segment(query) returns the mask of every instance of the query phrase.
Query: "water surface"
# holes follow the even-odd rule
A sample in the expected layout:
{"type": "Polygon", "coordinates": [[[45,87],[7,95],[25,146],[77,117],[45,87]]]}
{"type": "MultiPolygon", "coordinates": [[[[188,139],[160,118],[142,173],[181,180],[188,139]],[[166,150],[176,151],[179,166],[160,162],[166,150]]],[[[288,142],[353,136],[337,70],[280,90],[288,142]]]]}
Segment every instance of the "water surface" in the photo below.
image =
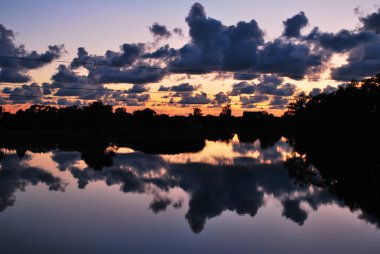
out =
{"type": "Polygon", "coordinates": [[[275,142],[268,142],[258,139],[244,142],[236,135],[224,141],[205,141],[203,149],[197,152],[164,154],[146,153],[126,147],[120,147],[110,144],[104,147],[85,149],[79,146],[75,149],[36,147],[12,148],[2,147],[0,175],[0,231],[1,253],[377,253],[380,249],[380,235],[378,219],[359,207],[355,208],[332,190],[314,166],[309,166],[306,175],[294,174],[294,169],[303,157],[295,152],[284,137],[275,142]]]}

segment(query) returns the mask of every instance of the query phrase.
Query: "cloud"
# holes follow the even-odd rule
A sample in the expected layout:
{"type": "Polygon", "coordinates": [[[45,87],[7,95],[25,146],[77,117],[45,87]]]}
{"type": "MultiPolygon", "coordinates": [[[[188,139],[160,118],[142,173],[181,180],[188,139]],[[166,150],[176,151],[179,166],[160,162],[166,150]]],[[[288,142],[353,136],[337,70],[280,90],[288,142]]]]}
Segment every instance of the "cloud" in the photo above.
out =
{"type": "Polygon", "coordinates": [[[254,96],[240,96],[240,98],[239,98],[242,104],[242,108],[256,108],[256,105],[254,104],[261,103],[268,101],[270,98],[269,96],[265,95],[256,95],[254,96]]]}
{"type": "Polygon", "coordinates": [[[111,93],[111,90],[104,87],[104,85],[95,81],[89,77],[84,75],[79,75],[78,73],[64,65],[59,65],[56,73],[52,75],[52,79],[51,88],[54,91],[52,95],[62,97],[76,96],[81,99],[100,99],[108,93],[111,93]]]}
{"type": "Polygon", "coordinates": [[[256,57],[257,47],[263,43],[263,33],[259,28],[256,21],[245,22],[241,21],[235,26],[225,26],[218,20],[206,16],[205,10],[201,4],[195,3],[192,7],[186,19],[189,29],[191,40],[188,44],[184,45],[179,51],[179,56],[168,64],[170,68],[179,69],[179,72],[188,73],[192,73],[192,70],[205,70],[205,72],[216,70],[234,70],[245,69],[251,67],[256,57]],[[240,50],[244,48],[244,51],[240,50]]]}
{"type": "Polygon", "coordinates": [[[296,38],[301,36],[301,29],[308,25],[308,19],[305,14],[304,12],[301,12],[296,15],[290,18],[283,22],[285,28],[283,33],[283,37],[284,36],[291,38],[294,37],[296,38]]]}
{"type": "Polygon", "coordinates": [[[289,101],[288,99],[279,97],[272,97],[269,103],[271,109],[286,109],[288,105],[289,101]]]}
{"type": "Polygon", "coordinates": [[[368,15],[364,17],[361,17],[360,20],[363,24],[363,29],[369,31],[375,32],[376,34],[380,34],[380,9],[378,9],[378,11],[374,13],[368,15]]]}
{"type": "Polygon", "coordinates": [[[88,78],[94,82],[103,84],[108,83],[123,83],[142,84],[156,82],[160,81],[167,73],[166,70],[156,65],[152,65],[141,61],[144,55],[146,56],[145,48],[145,44],[140,43],[138,44],[132,44],[126,43],[121,46],[121,52],[115,52],[110,50],[106,51],[105,56],[95,56],[91,55],[83,48],[78,48],[77,57],[72,60],[71,68],[77,68],[82,66],[88,70],[88,78]]]}
{"type": "Polygon", "coordinates": [[[293,96],[297,89],[296,85],[288,83],[284,83],[284,79],[277,76],[271,75],[265,75],[259,79],[261,79],[261,81],[259,84],[255,85],[255,89],[256,93],[261,94],[273,95],[278,96],[293,96]]]}
{"type": "Polygon", "coordinates": [[[234,73],[233,79],[234,78],[236,80],[252,80],[257,78],[258,76],[257,74],[243,73],[234,73]]]}
{"type": "Polygon", "coordinates": [[[169,59],[173,57],[177,56],[177,51],[169,46],[168,44],[165,45],[152,52],[145,53],[142,57],[142,58],[159,59],[165,59],[163,60],[169,59]]]}
{"type": "Polygon", "coordinates": [[[232,87],[232,91],[228,94],[232,96],[237,96],[243,94],[253,94],[255,91],[255,85],[247,82],[239,82],[241,83],[233,84],[232,87]]]}
{"type": "MultiPolygon", "coordinates": [[[[214,71],[247,71],[249,75],[234,75],[239,79],[253,79],[256,74],[266,74],[270,73],[299,80],[304,78],[308,73],[319,72],[327,60],[329,56],[320,52],[311,49],[307,43],[294,42],[279,38],[265,43],[264,38],[264,33],[259,27],[255,19],[248,22],[240,21],[236,25],[228,26],[223,25],[221,21],[207,17],[203,6],[196,2],[192,7],[185,21],[189,24],[191,41],[178,50],[178,56],[168,63],[169,67],[182,73],[206,73],[214,71]]],[[[300,29],[307,24],[307,18],[301,13],[285,22],[287,30],[286,33],[290,36],[296,36],[300,29]]]]}
{"type": "Polygon", "coordinates": [[[338,88],[328,85],[323,89],[322,93],[325,94],[329,94],[334,93],[338,90],[336,89],[338,88]]]}
{"type": "Polygon", "coordinates": [[[333,52],[339,53],[343,53],[348,51],[360,45],[376,40],[377,36],[375,34],[365,31],[358,32],[356,31],[351,31],[344,29],[336,33],[326,33],[320,32],[318,28],[314,28],[311,32],[305,39],[307,41],[313,42],[317,44],[323,48],[327,50],[331,50],[333,52]]]}
{"type": "Polygon", "coordinates": [[[370,76],[376,75],[380,70],[380,37],[377,41],[363,45],[357,47],[350,51],[347,63],[342,66],[332,69],[332,78],[336,80],[349,81],[353,79],[360,80],[370,76]]]}
{"type": "Polygon", "coordinates": [[[177,103],[184,104],[208,104],[212,102],[210,98],[208,98],[207,94],[202,92],[203,93],[192,95],[193,94],[183,93],[181,95],[181,100],[177,103]]]}
{"type": "Polygon", "coordinates": [[[30,78],[25,72],[24,74],[24,70],[17,69],[13,69],[1,66],[0,69],[0,80],[1,82],[14,83],[19,83],[26,82],[30,80],[30,78]]]}
{"type": "MultiPolygon", "coordinates": [[[[108,89],[101,83],[92,79],[90,76],[80,75],[73,70],[63,65],[60,65],[57,72],[52,77],[53,82],[50,87],[54,96],[67,97],[75,96],[80,99],[89,100],[101,100],[105,103],[112,104],[119,104],[122,102],[129,106],[137,106],[142,105],[150,99],[150,95],[143,95],[139,96],[134,94],[146,92],[150,90],[143,84],[134,84],[131,88],[124,91],[108,89]]],[[[66,99],[61,98],[58,102],[59,105],[70,105],[70,101],[66,99]]],[[[71,102],[71,105],[76,105],[81,106],[83,103],[79,100],[71,102]]]]}
{"type": "Polygon", "coordinates": [[[171,87],[166,87],[162,85],[161,85],[158,90],[159,91],[163,92],[170,91],[171,91],[171,87]]]}
{"type": "Polygon", "coordinates": [[[33,83],[29,85],[23,85],[20,87],[13,88],[7,87],[3,88],[3,93],[9,95],[8,99],[7,97],[7,102],[13,104],[18,104],[31,103],[35,104],[42,103],[42,100],[44,96],[44,92],[38,84],[34,83],[33,83]]]}
{"type": "Polygon", "coordinates": [[[15,40],[15,33],[4,26],[0,23],[0,55],[7,57],[15,57],[13,58],[0,58],[0,82],[19,83],[30,81],[30,77],[27,73],[28,70],[39,68],[46,65],[50,63],[54,60],[60,57],[65,50],[63,45],[52,45],[48,46],[48,50],[43,53],[39,53],[35,51],[27,51],[24,45],[16,45],[15,40]],[[29,60],[17,59],[18,58],[28,58],[34,60],[29,60]]]}
{"type": "Polygon", "coordinates": [[[231,101],[231,100],[228,95],[222,92],[217,93],[214,97],[214,100],[217,105],[225,104],[226,103],[230,103],[231,101]]]}
{"type": "MultiPolygon", "coordinates": [[[[56,104],[59,106],[72,106],[74,105],[80,107],[85,106],[88,104],[80,100],[69,100],[66,98],[58,98],[56,104]]],[[[49,104],[53,104],[53,102],[49,102],[49,104]]]]}
{"type": "Polygon", "coordinates": [[[159,25],[158,23],[154,23],[153,25],[149,27],[150,32],[151,32],[156,39],[165,39],[169,38],[172,34],[171,33],[167,28],[167,27],[163,25],[159,25]]]}
{"type": "Polygon", "coordinates": [[[322,67],[325,60],[323,55],[319,52],[312,52],[308,45],[304,44],[296,44],[289,42],[285,42],[281,39],[277,39],[272,42],[268,42],[259,53],[260,62],[256,69],[263,73],[268,73],[291,78],[297,80],[301,80],[310,72],[319,72],[322,67]]]}
{"type": "Polygon", "coordinates": [[[337,91],[337,88],[329,85],[327,85],[323,90],[319,88],[313,88],[310,93],[311,96],[316,96],[320,94],[329,94],[333,93],[337,91]]]}
{"type": "MultiPolygon", "coordinates": [[[[51,86],[45,84],[42,94],[62,97],[75,96],[80,100],[104,99],[105,101],[128,100],[130,105],[139,103],[137,99],[107,88],[103,85],[113,83],[126,83],[134,86],[125,93],[146,92],[145,84],[156,83],[171,75],[180,73],[201,75],[213,72],[226,71],[230,74],[214,75],[224,79],[232,77],[237,80],[254,80],[264,76],[285,77],[297,80],[308,78],[317,78],[320,73],[330,68],[332,77],[337,80],[362,79],[380,72],[379,44],[380,38],[377,28],[380,11],[360,17],[361,26],[353,30],[343,29],[335,33],[321,32],[317,26],[307,35],[301,35],[302,29],[308,25],[308,19],[303,11],[283,21],[284,33],[277,38],[265,41],[263,31],[255,20],[238,22],[233,25],[225,25],[219,20],[207,16],[205,9],[200,3],[194,3],[185,19],[189,29],[189,41],[179,49],[172,48],[169,44],[159,46],[155,43],[123,43],[118,51],[108,50],[102,55],[91,55],[84,47],[78,47],[77,54],[69,66],[61,65],[53,76],[51,86]],[[337,53],[346,53],[348,57],[346,64],[333,68],[328,65],[330,58],[337,53]],[[82,66],[88,73],[84,75],[76,71],[82,66]]],[[[14,41],[14,32],[0,25],[0,54],[10,52],[15,56],[36,58],[42,61],[15,61],[7,59],[0,59],[0,82],[27,82],[29,78],[27,71],[44,65],[60,56],[64,51],[63,46],[50,46],[46,52],[27,51],[23,45],[17,47],[14,41]]],[[[235,96],[246,95],[262,95],[291,96],[297,90],[296,86],[283,80],[279,84],[261,81],[257,84],[245,82],[234,84],[229,95],[235,96]]],[[[181,101],[214,101],[201,95],[184,97],[178,93],[197,91],[200,87],[184,83],[171,87],[160,86],[159,90],[177,92],[174,96],[181,97],[181,101]]],[[[170,31],[166,26],[155,23],[149,27],[155,38],[168,38],[175,33],[180,35],[183,31],[179,28],[170,31]]],[[[61,105],[66,104],[70,100],[61,100],[61,105]]]]}
{"type": "Polygon", "coordinates": [[[180,36],[183,36],[183,32],[181,28],[174,28],[173,31],[174,33],[180,36]]]}
{"type": "Polygon", "coordinates": [[[160,86],[159,91],[166,91],[181,92],[192,92],[197,90],[201,88],[201,85],[191,85],[188,83],[181,83],[181,84],[170,87],[160,86]]]}
{"type": "Polygon", "coordinates": [[[142,93],[147,92],[149,91],[149,87],[147,87],[144,85],[138,85],[136,84],[132,86],[133,87],[129,89],[124,91],[126,93],[142,93]]]}
{"type": "Polygon", "coordinates": [[[310,92],[310,94],[309,92],[310,96],[314,96],[313,97],[318,95],[323,91],[319,88],[313,88],[310,92]]]}
{"type": "MultiPolygon", "coordinates": [[[[250,97],[244,96],[240,96],[240,100],[243,104],[244,107],[252,107],[252,104],[263,102],[270,98],[266,95],[283,96],[292,96],[296,92],[297,88],[294,84],[285,83],[283,78],[281,78],[275,75],[264,75],[259,78],[260,83],[256,84],[246,82],[242,82],[232,85],[232,91],[228,94],[232,96],[245,95],[255,95],[250,97]]],[[[279,102],[278,98],[276,102],[279,102]]]]}
{"type": "MultiPolygon", "coordinates": [[[[135,62],[144,51],[145,44],[141,43],[135,44],[125,43],[119,47],[122,52],[117,52],[109,50],[105,52],[104,56],[99,56],[91,55],[87,52],[85,48],[81,47],[77,49],[77,57],[72,60],[71,67],[76,68],[82,66],[86,68],[92,66],[87,66],[92,64],[99,65],[130,65],[135,62]]],[[[93,68],[97,68],[94,65],[93,68]]]]}

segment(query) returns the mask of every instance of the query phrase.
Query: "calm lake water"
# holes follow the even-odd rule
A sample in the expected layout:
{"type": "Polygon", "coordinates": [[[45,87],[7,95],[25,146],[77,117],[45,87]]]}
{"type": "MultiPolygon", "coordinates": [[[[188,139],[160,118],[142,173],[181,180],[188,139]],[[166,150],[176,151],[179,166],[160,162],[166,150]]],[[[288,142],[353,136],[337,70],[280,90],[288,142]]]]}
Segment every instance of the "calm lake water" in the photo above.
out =
{"type": "MultiPolygon", "coordinates": [[[[125,147],[110,146],[98,154],[94,150],[56,149],[17,149],[3,148],[1,154],[0,183],[0,253],[238,253],[380,253],[380,232],[375,218],[370,218],[359,209],[351,209],[331,191],[322,184],[309,184],[298,181],[290,174],[285,162],[296,155],[284,137],[273,144],[262,144],[259,139],[251,143],[241,143],[235,135],[230,141],[205,141],[204,149],[198,152],[167,155],[163,154],[148,154],[125,147]]],[[[311,167],[313,183],[323,182],[317,168],[311,167]]]]}

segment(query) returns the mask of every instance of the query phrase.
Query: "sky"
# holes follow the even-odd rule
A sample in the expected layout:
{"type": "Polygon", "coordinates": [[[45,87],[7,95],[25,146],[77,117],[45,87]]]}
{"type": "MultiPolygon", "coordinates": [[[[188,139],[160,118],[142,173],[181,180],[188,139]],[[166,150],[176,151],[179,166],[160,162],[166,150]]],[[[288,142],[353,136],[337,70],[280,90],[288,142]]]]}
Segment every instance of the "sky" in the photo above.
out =
{"type": "Polygon", "coordinates": [[[201,107],[204,112],[216,114],[225,103],[231,103],[234,114],[239,114],[244,110],[265,110],[279,115],[294,95],[302,91],[309,93],[332,92],[336,87],[353,79],[362,79],[380,72],[380,12],[376,0],[338,0],[334,1],[280,0],[254,1],[250,0],[218,1],[162,1],[84,0],[80,1],[16,0],[1,0],[0,5],[0,56],[6,56],[39,59],[39,61],[0,58],[0,103],[12,110],[35,103],[62,106],[75,104],[84,105],[97,99],[133,110],[143,107],[150,107],[159,112],[165,113],[188,114],[195,107],[201,107]],[[82,62],[96,64],[90,66],[82,62]]]}

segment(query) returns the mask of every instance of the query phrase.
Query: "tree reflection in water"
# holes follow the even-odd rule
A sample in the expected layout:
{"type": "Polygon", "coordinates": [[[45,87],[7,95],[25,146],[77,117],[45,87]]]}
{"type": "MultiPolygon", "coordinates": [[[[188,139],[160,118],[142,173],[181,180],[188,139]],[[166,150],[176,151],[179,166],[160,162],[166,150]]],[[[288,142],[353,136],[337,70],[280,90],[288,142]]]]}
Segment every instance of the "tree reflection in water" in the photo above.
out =
{"type": "MultiPolygon", "coordinates": [[[[51,160],[55,162],[59,170],[69,172],[76,181],[79,188],[84,189],[93,182],[102,181],[109,186],[118,185],[121,191],[127,193],[145,193],[152,196],[152,201],[148,208],[155,214],[163,212],[170,206],[180,209],[184,201],[170,196],[169,191],[174,188],[180,188],[188,194],[188,209],[185,216],[193,232],[198,233],[203,230],[207,221],[220,215],[225,211],[232,211],[239,215],[247,215],[254,217],[270,197],[276,199],[282,207],[282,216],[301,226],[305,223],[311,211],[316,211],[321,205],[332,204],[360,211],[360,218],[379,226],[379,200],[373,192],[379,177],[371,171],[365,176],[355,179],[350,173],[342,174],[341,167],[356,167],[355,161],[358,157],[354,156],[341,160],[347,151],[334,152],[335,160],[331,156],[332,151],[337,151],[338,146],[324,147],[322,143],[318,149],[306,147],[309,143],[298,137],[287,140],[278,135],[244,133],[237,135],[224,135],[220,139],[214,136],[210,139],[219,141],[212,141],[201,139],[195,142],[199,148],[195,151],[192,145],[186,153],[186,147],[179,145],[179,154],[174,155],[175,146],[170,147],[169,155],[154,153],[154,146],[149,146],[149,153],[142,152],[138,144],[133,145],[136,150],[121,148],[124,143],[102,141],[97,142],[82,140],[68,143],[47,141],[39,146],[28,146],[27,141],[20,145],[2,143],[3,150],[1,154],[0,185],[0,207],[1,211],[14,204],[15,199],[14,194],[16,190],[25,190],[26,186],[45,183],[52,190],[64,191],[66,179],[62,179],[45,170],[28,166],[28,162],[35,152],[51,152],[51,160]],[[25,154],[21,159],[17,154],[25,154]],[[370,180],[373,184],[364,185],[370,180]]],[[[362,166],[369,168],[372,162],[367,160],[362,166]]]]}

